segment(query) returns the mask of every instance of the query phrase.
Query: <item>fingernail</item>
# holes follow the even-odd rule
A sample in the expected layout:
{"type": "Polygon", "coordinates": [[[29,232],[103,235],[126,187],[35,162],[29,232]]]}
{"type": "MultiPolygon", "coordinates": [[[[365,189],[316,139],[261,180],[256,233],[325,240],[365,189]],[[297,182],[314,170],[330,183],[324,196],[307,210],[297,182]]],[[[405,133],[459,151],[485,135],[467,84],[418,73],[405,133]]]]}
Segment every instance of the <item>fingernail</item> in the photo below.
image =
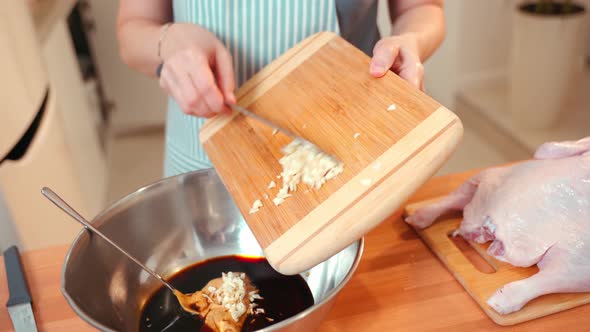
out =
{"type": "Polygon", "coordinates": [[[376,71],[381,72],[385,70],[385,64],[382,62],[377,60],[372,63],[371,68],[372,71],[376,71]]]}
{"type": "Polygon", "coordinates": [[[232,92],[230,92],[227,96],[228,101],[231,103],[236,103],[236,98],[234,93],[232,92]]]}

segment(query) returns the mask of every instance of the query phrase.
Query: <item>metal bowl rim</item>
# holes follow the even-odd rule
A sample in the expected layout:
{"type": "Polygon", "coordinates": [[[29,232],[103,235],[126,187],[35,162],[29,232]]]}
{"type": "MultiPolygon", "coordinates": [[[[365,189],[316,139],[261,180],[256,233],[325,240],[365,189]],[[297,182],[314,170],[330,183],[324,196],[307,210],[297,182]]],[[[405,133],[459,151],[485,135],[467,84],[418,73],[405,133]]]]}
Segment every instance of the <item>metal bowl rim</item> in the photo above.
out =
{"type": "MultiPolygon", "coordinates": [[[[358,249],[351,267],[340,283],[325,296],[322,300],[296,315],[278,323],[257,332],[267,332],[279,329],[287,326],[294,322],[304,318],[328,302],[341,291],[343,287],[347,284],[356,270],[359,264],[364,251],[364,237],[356,241],[358,244],[358,249]]],[[[88,315],[85,311],[81,309],[73,298],[68,293],[66,289],[66,281],[65,276],[67,271],[67,267],[73,250],[78,244],[83,234],[87,233],[86,229],[82,229],[75,238],[67,252],[62,267],[60,289],[68,304],[78,316],[92,326],[102,331],[111,332],[120,332],[109,328],[98,322],[88,315]]],[[[139,188],[133,192],[126,195],[107,207],[91,220],[91,224],[108,213],[112,211],[136,197],[144,191],[175,178],[183,177],[194,174],[215,172],[214,168],[207,168],[164,178],[139,188]]]]}

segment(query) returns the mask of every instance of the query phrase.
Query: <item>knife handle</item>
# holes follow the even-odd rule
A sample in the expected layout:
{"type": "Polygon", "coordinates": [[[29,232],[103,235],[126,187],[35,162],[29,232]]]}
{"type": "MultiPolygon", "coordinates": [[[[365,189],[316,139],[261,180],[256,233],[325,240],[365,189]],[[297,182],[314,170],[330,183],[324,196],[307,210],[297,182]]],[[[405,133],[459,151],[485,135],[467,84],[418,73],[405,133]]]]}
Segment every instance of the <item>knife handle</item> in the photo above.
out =
{"type": "Polygon", "coordinates": [[[9,298],[6,306],[19,305],[17,304],[29,303],[32,301],[25,277],[23,271],[19,251],[16,246],[12,246],[4,251],[4,258],[9,291],[9,298]]]}

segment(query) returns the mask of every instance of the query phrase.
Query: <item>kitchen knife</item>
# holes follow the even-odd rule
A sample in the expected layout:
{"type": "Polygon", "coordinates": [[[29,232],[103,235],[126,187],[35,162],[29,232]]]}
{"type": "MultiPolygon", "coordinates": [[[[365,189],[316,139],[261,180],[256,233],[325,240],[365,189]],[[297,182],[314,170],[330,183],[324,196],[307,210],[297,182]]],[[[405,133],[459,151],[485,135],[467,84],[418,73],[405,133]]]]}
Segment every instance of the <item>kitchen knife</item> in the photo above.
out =
{"type": "MultiPolygon", "coordinates": [[[[236,104],[225,103],[225,105],[234,111],[255,119],[256,120],[263,123],[268,126],[273,128],[292,138],[293,140],[297,140],[303,142],[307,142],[311,144],[315,145],[307,140],[282,127],[278,126],[271,121],[240,106],[236,104]]],[[[160,77],[163,67],[163,63],[160,63],[156,69],[156,73],[157,77],[160,77]]]]}
{"type": "MultiPolygon", "coordinates": [[[[290,131],[276,125],[267,119],[256,114],[251,112],[248,110],[238,105],[226,103],[226,106],[237,112],[249,117],[253,118],[261,122],[270,127],[274,128],[288,136],[294,139],[299,139],[305,141],[304,139],[297,136],[290,131]]],[[[156,73],[157,77],[160,77],[163,67],[163,63],[160,63],[156,69],[156,73]]]]}
{"type": "Polygon", "coordinates": [[[37,329],[31,305],[32,301],[23,270],[18,249],[15,245],[4,251],[4,258],[7,278],[9,291],[9,299],[6,305],[14,327],[15,332],[37,332],[37,329]]]}
{"type": "Polygon", "coordinates": [[[261,122],[270,127],[274,128],[288,136],[294,139],[297,139],[305,141],[303,138],[297,136],[290,131],[277,125],[265,118],[260,116],[236,104],[225,104],[233,110],[240,113],[244,115],[255,119],[260,122],[261,122]]]}

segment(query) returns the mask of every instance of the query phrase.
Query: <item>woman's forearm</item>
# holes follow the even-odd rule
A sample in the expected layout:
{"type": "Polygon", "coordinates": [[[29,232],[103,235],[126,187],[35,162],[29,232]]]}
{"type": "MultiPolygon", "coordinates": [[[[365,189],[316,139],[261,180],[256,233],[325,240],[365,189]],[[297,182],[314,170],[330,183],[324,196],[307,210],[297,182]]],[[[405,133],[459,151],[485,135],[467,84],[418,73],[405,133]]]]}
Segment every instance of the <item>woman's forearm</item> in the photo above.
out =
{"type": "Polygon", "coordinates": [[[121,0],[117,25],[117,34],[119,45],[119,52],[122,59],[128,66],[140,72],[152,77],[156,76],[156,69],[160,63],[158,55],[158,44],[165,24],[171,20],[171,12],[170,1],[161,0],[155,1],[133,0],[121,0]]]}
{"type": "Polygon", "coordinates": [[[417,37],[419,55],[422,62],[428,59],[440,45],[444,39],[445,31],[445,22],[442,1],[415,1],[409,0],[401,1],[390,1],[390,10],[393,23],[392,30],[392,35],[413,34],[417,37]]]}
{"type": "Polygon", "coordinates": [[[155,71],[160,62],[158,55],[158,43],[163,25],[154,22],[140,21],[130,21],[120,27],[118,35],[120,55],[123,61],[130,67],[149,76],[156,77],[155,71]]]}

